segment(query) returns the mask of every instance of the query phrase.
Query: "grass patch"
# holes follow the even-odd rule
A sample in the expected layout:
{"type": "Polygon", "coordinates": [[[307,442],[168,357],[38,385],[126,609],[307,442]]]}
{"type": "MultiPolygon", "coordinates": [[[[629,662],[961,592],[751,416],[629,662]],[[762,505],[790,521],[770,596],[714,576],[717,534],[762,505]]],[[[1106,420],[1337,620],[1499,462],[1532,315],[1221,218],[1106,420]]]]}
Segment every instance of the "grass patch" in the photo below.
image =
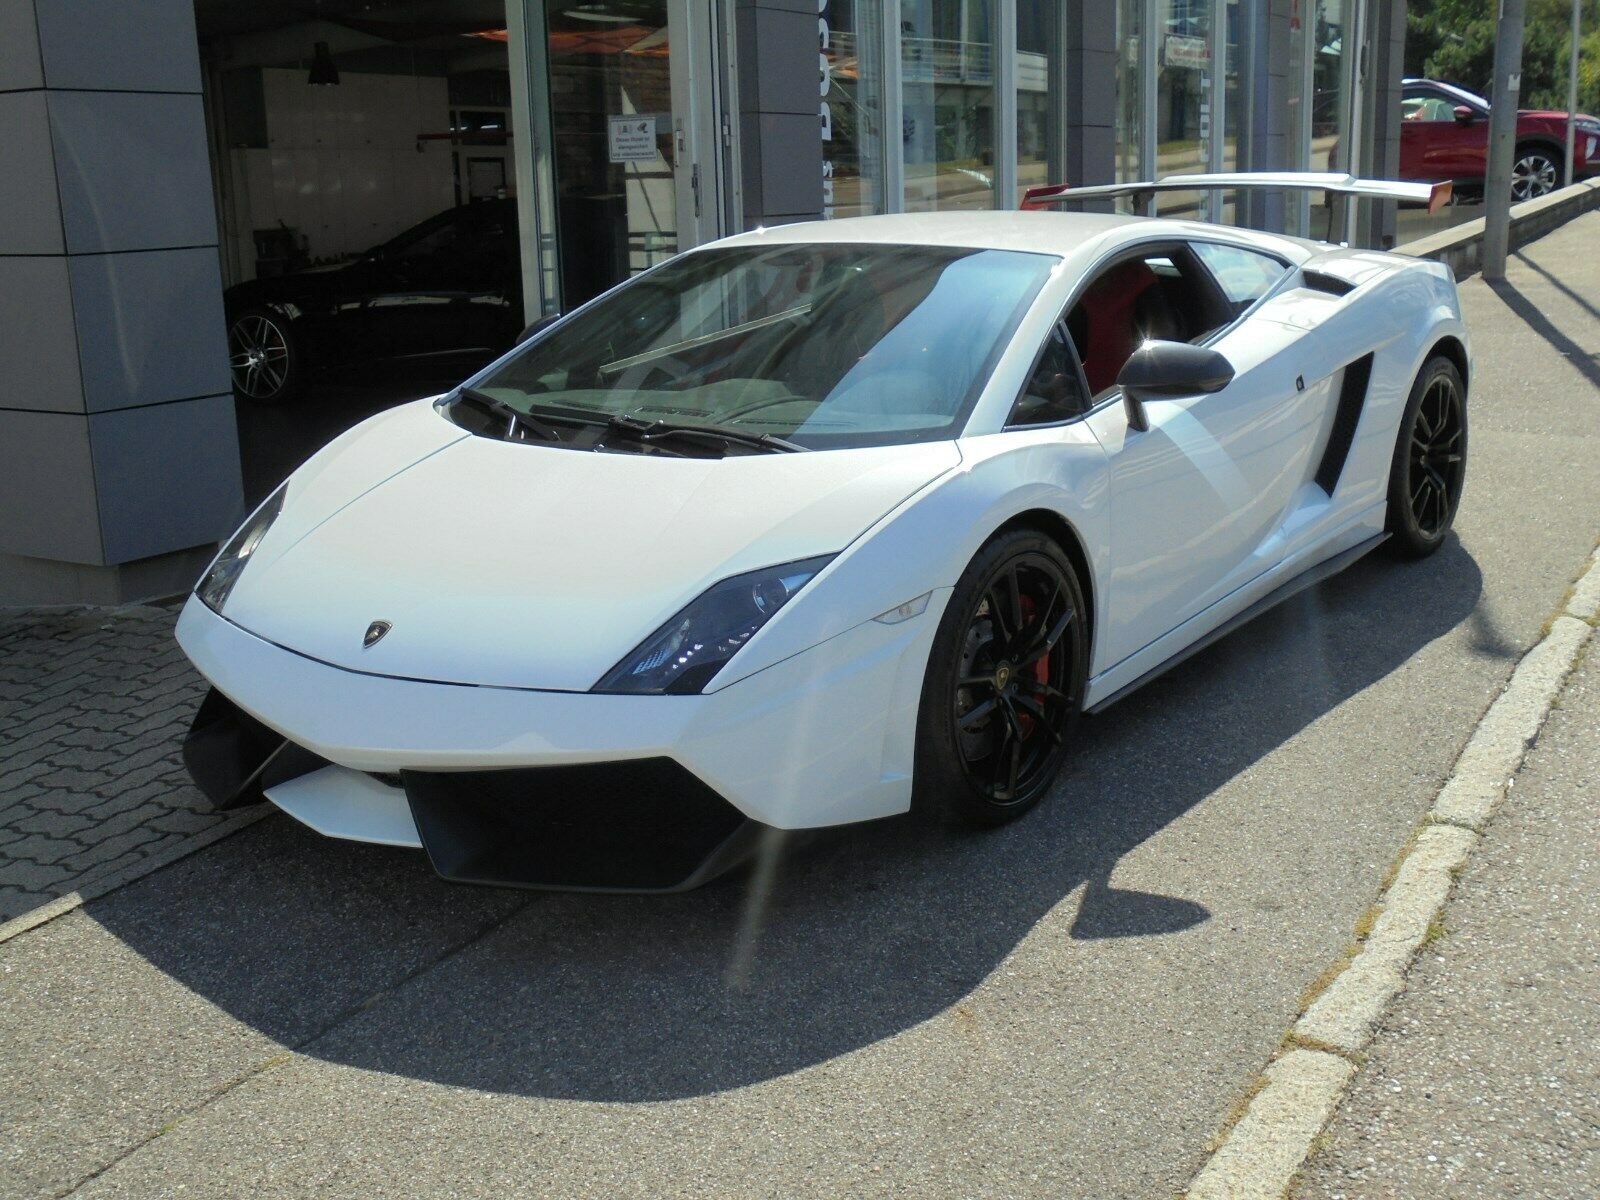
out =
{"type": "Polygon", "coordinates": [[[1354,935],[1357,941],[1364,943],[1369,938],[1378,919],[1384,911],[1384,904],[1380,901],[1370,906],[1358,919],[1354,928],[1354,935]]]}
{"type": "Polygon", "coordinates": [[[1427,948],[1443,940],[1449,935],[1441,917],[1437,916],[1430,923],[1421,942],[1421,948],[1427,948]]]}
{"type": "Polygon", "coordinates": [[[1269,1081],[1263,1072],[1257,1076],[1251,1083],[1233,1102],[1230,1106],[1217,1130],[1207,1144],[1207,1154],[1213,1154],[1218,1150],[1245,1115],[1254,1099],[1264,1091],[1269,1081]]]}
{"type": "Polygon", "coordinates": [[[1299,1013],[1303,1015],[1349,966],[1354,960],[1360,947],[1352,945],[1333,961],[1329,963],[1317,977],[1308,985],[1299,998],[1299,1013]]]}

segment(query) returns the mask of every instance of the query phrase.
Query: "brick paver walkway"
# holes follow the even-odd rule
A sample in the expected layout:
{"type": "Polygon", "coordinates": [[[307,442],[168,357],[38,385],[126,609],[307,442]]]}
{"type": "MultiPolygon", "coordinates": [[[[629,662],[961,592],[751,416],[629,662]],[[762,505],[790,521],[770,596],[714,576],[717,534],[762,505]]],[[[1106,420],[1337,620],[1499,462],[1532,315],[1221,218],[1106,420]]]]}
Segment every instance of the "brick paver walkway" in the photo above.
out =
{"type": "Polygon", "coordinates": [[[205,686],[172,639],[176,608],[130,607],[120,609],[0,612],[0,922],[16,917],[56,897],[128,872],[223,823],[183,773],[179,744],[205,686]]]}

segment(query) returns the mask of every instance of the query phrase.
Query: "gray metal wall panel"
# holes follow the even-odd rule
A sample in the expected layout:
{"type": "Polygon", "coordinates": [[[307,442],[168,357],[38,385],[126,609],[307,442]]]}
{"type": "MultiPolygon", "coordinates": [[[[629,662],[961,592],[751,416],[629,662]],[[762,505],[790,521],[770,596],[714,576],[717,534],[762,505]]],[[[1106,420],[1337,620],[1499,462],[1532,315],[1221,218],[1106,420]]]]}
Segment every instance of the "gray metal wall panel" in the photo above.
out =
{"type": "Polygon", "coordinates": [[[67,258],[59,256],[40,257],[0,256],[0,381],[0,406],[11,409],[82,413],[84,406],[67,258]]]}
{"type": "Polygon", "coordinates": [[[138,250],[216,244],[217,235],[201,97],[188,95],[77,91],[47,93],[64,228],[69,253],[138,250]]]}
{"type": "Polygon", "coordinates": [[[46,93],[41,90],[0,94],[0,217],[0,254],[46,254],[63,252],[63,229],[58,207],[46,93]]]}
{"type": "Polygon", "coordinates": [[[740,155],[745,226],[820,217],[822,205],[822,151],[820,120],[820,47],[815,0],[739,0],[735,13],[736,49],[739,65],[740,155]]]}
{"type": "Polygon", "coordinates": [[[120,563],[221,540],[244,515],[233,396],[229,394],[163,405],[95,414],[88,417],[106,562],[120,563]]]}
{"type": "Polygon", "coordinates": [[[91,564],[104,563],[87,418],[81,415],[0,410],[0,515],[0,552],[91,564]]]}
{"type": "Polygon", "coordinates": [[[0,91],[43,87],[43,73],[32,0],[0,0],[0,91]]]}
{"type": "MultiPolygon", "coordinates": [[[[1105,0],[1062,0],[1063,40],[1066,50],[1065,76],[1067,127],[1065,131],[1064,181],[1080,186],[1115,183],[1115,138],[1117,54],[1114,6],[1105,0]]],[[[1110,203],[1081,206],[1086,210],[1110,210],[1110,203]]]]}
{"type": "Polygon", "coordinates": [[[760,183],[763,218],[809,219],[820,216],[822,203],[821,148],[818,116],[762,113],[757,121],[762,148],[760,183]]]}
{"type": "Polygon", "coordinates": [[[221,279],[216,250],[207,248],[73,256],[70,265],[86,408],[95,412],[222,393],[231,387],[223,319],[221,279]]]}
{"type": "Polygon", "coordinates": [[[49,88],[201,92],[201,73],[197,51],[193,0],[34,0],[46,83],[49,88]]]}
{"type": "Polygon", "coordinates": [[[814,3],[809,14],[763,7],[753,10],[753,32],[756,55],[755,67],[760,86],[758,101],[759,110],[768,113],[809,114],[813,120],[819,120],[820,88],[819,41],[817,16],[814,3]],[[806,47],[807,53],[796,53],[796,46],[806,47]]]}

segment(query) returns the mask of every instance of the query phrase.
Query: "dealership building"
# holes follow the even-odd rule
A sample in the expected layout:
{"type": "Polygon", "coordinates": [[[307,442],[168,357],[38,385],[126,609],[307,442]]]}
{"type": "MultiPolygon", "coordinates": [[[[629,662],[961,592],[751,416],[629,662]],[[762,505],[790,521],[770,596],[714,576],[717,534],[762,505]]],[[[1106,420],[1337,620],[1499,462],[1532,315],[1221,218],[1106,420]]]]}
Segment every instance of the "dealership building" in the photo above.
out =
{"type": "MultiPolygon", "coordinates": [[[[1404,5],[1396,0],[320,0],[0,0],[0,604],[110,603],[182,591],[271,480],[364,411],[442,390],[473,367],[469,356],[420,354],[433,312],[491,303],[507,329],[565,310],[681,250],[757,225],[878,213],[1016,208],[1025,189],[1048,182],[1102,183],[1196,171],[1340,169],[1381,176],[1396,170],[1404,5]],[[243,350],[224,291],[236,284],[374,260],[373,247],[412,245],[406,232],[458,207],[501,200],[514,222],[504,279],[493,287],[403,272],[352,296],[365,361],[330,362],[291,403],[268,405],[234,396],[243,350]]],[[[1395,213],[1381,205],[1330,206],[1317,196],[1239,198],[1225,191],[1161,196],[1160,210],[1373,246],[1393,244],[1395,213]]],[[[473,346],[481,363],[505,345],[473,346]]]]}

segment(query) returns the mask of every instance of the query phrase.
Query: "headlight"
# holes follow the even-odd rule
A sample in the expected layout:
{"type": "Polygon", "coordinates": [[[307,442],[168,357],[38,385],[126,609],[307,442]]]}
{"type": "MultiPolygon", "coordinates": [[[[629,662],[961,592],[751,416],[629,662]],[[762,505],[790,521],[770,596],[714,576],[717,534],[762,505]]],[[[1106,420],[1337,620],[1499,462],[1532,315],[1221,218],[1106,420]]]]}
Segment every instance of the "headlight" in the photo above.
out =
{"type": "Polygon", "coordinates": [[[659,694],[691,694],[701,692],[725,663],[835,556],[826,555],[734,576],[713,585],[647,638],[606,674],[592,690],[601,693],[659,694]]]}
{"type": "Polygon", "coordinates": [[[287,484],[285,483],[267,498],[232,538],[196,586],[196,595],[209,607],[220,615],[227,599],[254,552],[281,511],[287,484]]]}

